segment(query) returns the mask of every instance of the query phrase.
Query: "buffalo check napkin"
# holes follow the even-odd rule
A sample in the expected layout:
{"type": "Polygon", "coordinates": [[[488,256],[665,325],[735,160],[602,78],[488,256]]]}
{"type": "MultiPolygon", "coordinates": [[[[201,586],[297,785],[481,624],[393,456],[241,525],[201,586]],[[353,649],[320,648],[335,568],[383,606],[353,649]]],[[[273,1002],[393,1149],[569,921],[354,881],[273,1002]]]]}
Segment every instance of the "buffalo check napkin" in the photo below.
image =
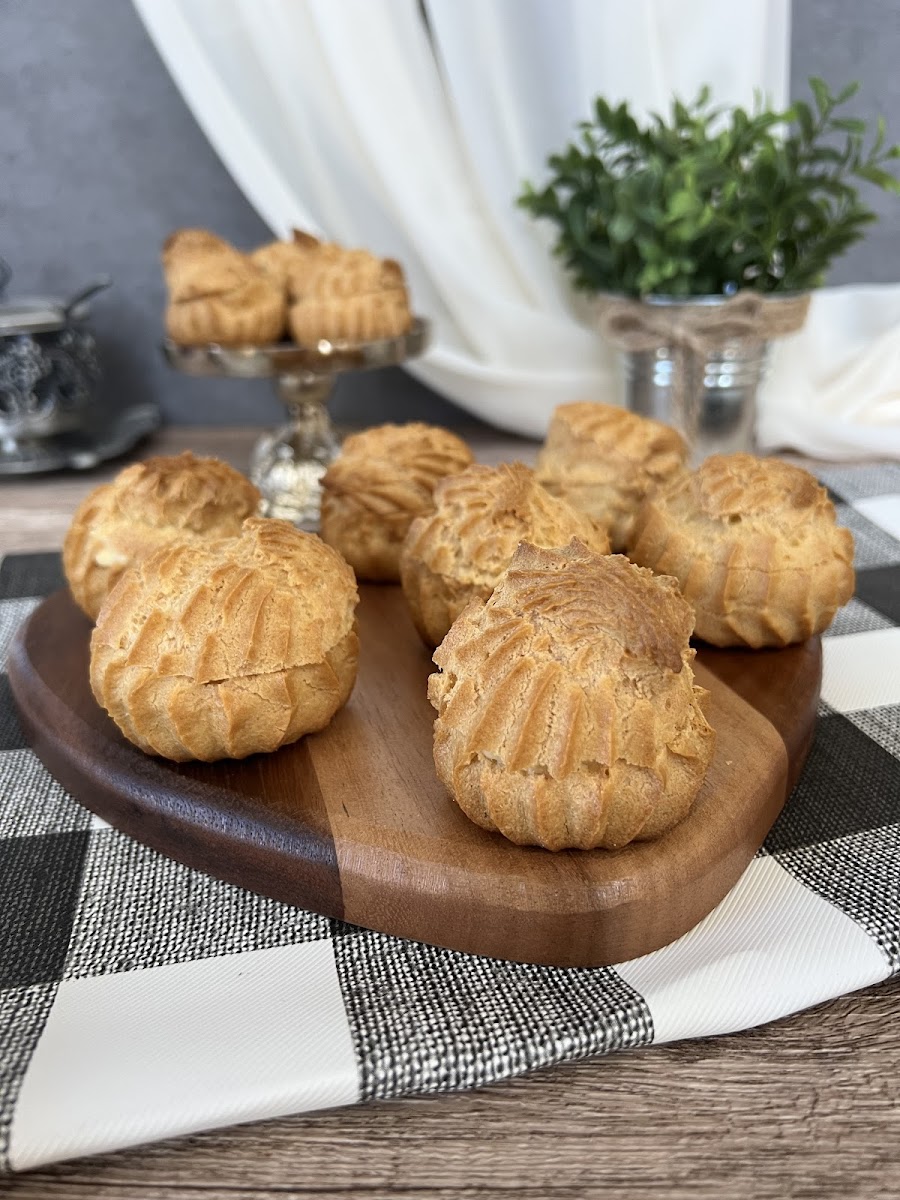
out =
{"type": "MultiPolygon", "coordinates": [[[[83,809],[51,778],[22,739],[5,674],[0,679],[0,1169],[13,1170],[232,1123],[378,1098],[473,1087],[553,1063],[630,1047],[745,1029],[886,978],[900,968],[900,466],[819,469],[857,543],[858,592],[826,635],[821,708],[815,743],[800,782],[762,849],[725,901],[690,933],[658,952],[611,968],[562,970],[473,957],[373,933],[260,897],[169,861],[112,829],[83,809]]],[[[0,663],[13,632],[43,596],[62,584],[57,554],[10,555],[0,563],[0,663]]]]}

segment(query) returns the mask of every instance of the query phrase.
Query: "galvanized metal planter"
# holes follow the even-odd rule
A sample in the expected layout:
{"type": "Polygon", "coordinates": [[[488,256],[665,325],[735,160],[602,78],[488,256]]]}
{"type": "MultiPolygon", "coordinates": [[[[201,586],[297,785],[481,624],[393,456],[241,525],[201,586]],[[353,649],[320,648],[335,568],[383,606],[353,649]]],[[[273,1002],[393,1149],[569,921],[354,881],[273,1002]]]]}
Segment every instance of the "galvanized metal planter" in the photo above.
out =
{"type": "Polygon", "coordinates": [[[682,432],[692,449],[692,458],[697,463],[711,453],[754,452],[758,392],[765,374],[772,337],[795,332],[803,325],[809,297],[795,295],[752,297],[756,311],[740,332],[729,335],[729,314],[737,314],[736,298],[718,295],[683,298],[652,296],[638,302],[614,297],[602,297],[601,328],[620,349],[622,401],[631,411],[672,424],[682,432]],[[627,313],[627,327],[619,319],[627,313]]]}

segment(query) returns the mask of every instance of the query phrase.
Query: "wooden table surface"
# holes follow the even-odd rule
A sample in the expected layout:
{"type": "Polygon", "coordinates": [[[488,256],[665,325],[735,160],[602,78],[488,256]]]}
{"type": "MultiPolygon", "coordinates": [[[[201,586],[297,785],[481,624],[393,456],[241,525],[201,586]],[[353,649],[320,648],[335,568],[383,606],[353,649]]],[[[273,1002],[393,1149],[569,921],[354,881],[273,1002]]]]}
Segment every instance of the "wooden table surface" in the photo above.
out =
{"type": "MultiPolygon", "coordinates": [[[[462,1094],[383,1102],[239,1127],[47,1168],[0,1183],[0,1196],[111,1200],[261,1200],[265,1197],[389,1197],[471,1200],[487,1197],[624,1197],[657,1200],[803,1197],[807,1200],[900,1197],[900,978],[762,1028],[728,1037],[626,1051],[462,1094]]],[[[84,475],[71,474],[0,482],[0,552],[58,549],[72,511],[87,490],[116,472],[119,464],[84,475]]],[[[189,449],[221,456],[246,469],[252,430],[168,428],[141,448],[140,455],[189,449]]],[[[533,455],[532,445],[481,435],[478,456],[487,461],[533,455]]]]}

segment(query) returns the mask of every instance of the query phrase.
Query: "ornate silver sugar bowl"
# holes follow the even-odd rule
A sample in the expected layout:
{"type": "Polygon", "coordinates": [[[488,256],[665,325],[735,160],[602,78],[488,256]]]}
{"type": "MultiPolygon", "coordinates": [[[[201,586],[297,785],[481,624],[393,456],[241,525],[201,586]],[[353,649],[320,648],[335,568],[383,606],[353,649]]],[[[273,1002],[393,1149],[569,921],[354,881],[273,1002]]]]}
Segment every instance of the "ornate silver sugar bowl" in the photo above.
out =
{"type": "Polygon", "coordinates": [[[91,406],[100,371],[93,336],[84,325],[90,298],[111,285],[107,278],[96,281],[68,300],[34,299],[10,302],[1,297],[11,275],[8,265],[0,259],[0,471],[12,474],[53,466],[53,448],[61,437],[81,431],[89,422],[91,406]]]}

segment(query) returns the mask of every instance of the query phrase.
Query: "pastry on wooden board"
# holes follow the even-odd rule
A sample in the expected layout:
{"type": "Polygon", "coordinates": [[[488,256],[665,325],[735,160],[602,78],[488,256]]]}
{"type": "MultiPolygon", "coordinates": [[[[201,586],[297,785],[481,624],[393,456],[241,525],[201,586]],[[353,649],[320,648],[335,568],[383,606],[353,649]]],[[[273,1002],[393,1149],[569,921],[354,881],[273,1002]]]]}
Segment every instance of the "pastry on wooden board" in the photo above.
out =
{"type": "Polygon", "coordinates": [[[291,335],[300,345],[315,345],[320,339],[335,342],[363,342],[400,336],[411,327],[412,317],[404,275],[399,263],[390,259],[381,259],[365,250],[346,250],[332,260],[323,260],[306,276],[293,276],[290,282],[291,300],[288,317],[291,335]]]}
{"type": "Polygon", "coordinates": [[[440,479],[460,472],[472,463],[473,456],[467,444],[449,430],[418,422],[402,425],[384,424],[350,436],[344,442],[339,455],[322,478],[321,536],[349,562],[360,580],[400,582],[400,550],[413,519],[434,509],[434,488],[440,479]]]}
{"type": "Polygon", "coordinates": [[[680,434],[669,426],[614,406],[600,403],[578,402],[561,405],[555,409],[536,467],[537,479],[551,492],[598,520],[608,531],[613,550],[624,550],[637,509],[646,495],[681,471],[688,460],[688,447],[680,434]]]}
{"type": "Polygon", "coordinates": [[[229,346],[273,343],[280,340],[284,332],[286,316],[286,301],[283,285],[228,243],[205,230],[180,230],[171,235],[163,245],[162,262],[169,298],[165,314],[166,331],[171,339],[181,345],[189,346],[213,343],[229,346]]]}
{"type": "Polygon", "coordinates": [[[102,610],[91,639],[90,679],[93,693],[125,736],[143,751],[177,761],[241,758],[257,752],[268,752],[324,727],[350,696],[356,677],[358,650],[355,616],[358,595],[353,572],[334,550],[285,521],[249,517],[238,537],[168,545],[124,574],[102,610]]]}
{"type": "Polygon", "coordinates": [[[513,558],[520,541],[529,541],[540,547],[559,547],[577,536],[595,553],[609,552],[608,535],[592,519],[546,491],[537,481],[532,470],[518,462],[494,467],[475,465],[435,485],[435,512],[413,521],[401,552],[401,583],[416,627],[427,644],[436,646],[471,599],[486,599],[513,558]]]}
{"type": "Polygon", "coordinates": [[[638,513],[629,542],[629,558],[662,574],[674,576],[696,614],[696,636],[717,646],[781,647],[804,640],[827,629],[838,609],[850,599],[854,591],[853,538],[849,530],[837,526],[835,510],[825,490],[806,470],[779,460],[736,454],[711,456],[693,473],[684,475],[646,499],[638,513]]]}
{"type": "Polygon", "coordinates": [[[255,486],[234,468],[215,458],[197,457],[188,451],[177,456],[157,456],[123,469],[114,480],[96,488],[78,505],[63,545],[63,568],[75,602],[94,621],[111,589],[129,566],[172,541],[229,537],[239,534],[244,519],[255,513],[261,496],[255,486]]]}
{"type": "Polygon", "coordinates": [[[715,736],[700,709],[704,691],[694,686],[689,641],[694,616],[672,579],[660,578],[619,556],[595,554],[575,539],[563,549],[543,549],[523,542],[486,602],[474,599],[462,612],[433,656],[440,672],[429,677],[429,698],[437,711],[434,733],[434,758],[438,775],[470,820],[515,842],[555,850],[623,847],[634,840],[657,838],[687,815],[712,758],[715,736]]]}

